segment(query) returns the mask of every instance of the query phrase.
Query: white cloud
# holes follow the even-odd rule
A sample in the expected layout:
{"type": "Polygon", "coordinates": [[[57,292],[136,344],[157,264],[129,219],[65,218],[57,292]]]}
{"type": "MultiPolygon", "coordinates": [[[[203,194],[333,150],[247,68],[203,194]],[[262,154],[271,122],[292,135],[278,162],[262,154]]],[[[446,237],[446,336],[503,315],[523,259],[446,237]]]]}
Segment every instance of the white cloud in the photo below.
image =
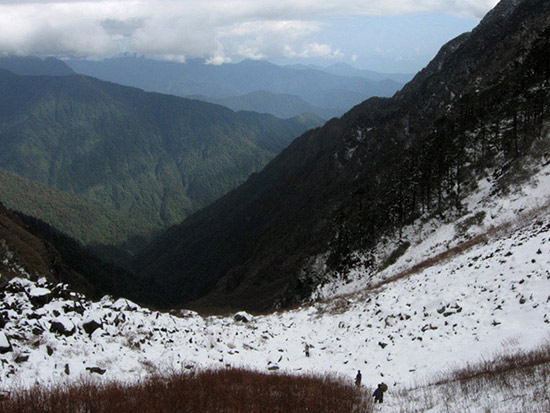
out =
{"type": "Polygon", "coordinates": [[[475,17],[480,17],[495,4],[496,0],[353,0],[121,0],[84,1],[80,0],[0,0],[0,52],[17,54],[107,56],[126,51],[182,60],[189,56],[207,58],[210,63],[217,64],[229,61],[233,58],[320,57],[337,58],[342,56],[341,52],[315,38],[325,28],[320,22],[327,17],[357,15],[392,15],[422,12],[442,12],[475,17]]]}

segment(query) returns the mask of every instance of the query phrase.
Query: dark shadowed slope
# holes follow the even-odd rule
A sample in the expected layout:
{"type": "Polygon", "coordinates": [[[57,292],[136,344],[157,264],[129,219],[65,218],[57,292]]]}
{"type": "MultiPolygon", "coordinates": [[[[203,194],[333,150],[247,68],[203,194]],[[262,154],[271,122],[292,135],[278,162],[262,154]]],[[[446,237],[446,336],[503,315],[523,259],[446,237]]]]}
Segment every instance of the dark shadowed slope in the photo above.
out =
{"type": "Polygon", "coordinates": [[[257,309],[290,304],[306,297],[322,275],[324,266],[344,270],[352,258],[352,250],[370,248],[381,234],[399,227],[423,214],[436,213],[441,214],[460,209],[460,200],[486,167],[496,169],[548,144],[544,124],[548,119],[548,104],[550,16],[548,2],[529,0],[519,2],[504,0],[492,11],[473,32],[462,35],[444,46],[432,62],[392,99],[371,99],[356,107],[339,120],[333,120],[321,128],[306,132],[260,172],[231,193],[161,236],[138,257],[135,264],[140,274],[170,287],[173,303],[241,307],[257,309]]]}
{"type": "Polygon", "coordinates": [[[13,278],[27,275],[34,280],[45,277],[52,282],[69,283],[72,288],[87,295],[88,297],[98,299],[107,294],[126,297],[145,304],[164,305],[163,294],[154,286],[136,277],[127,271],[102,261],[93,255],[79,243],[38,219],[8,210],[0,202],[0,286],[13,278]]]}

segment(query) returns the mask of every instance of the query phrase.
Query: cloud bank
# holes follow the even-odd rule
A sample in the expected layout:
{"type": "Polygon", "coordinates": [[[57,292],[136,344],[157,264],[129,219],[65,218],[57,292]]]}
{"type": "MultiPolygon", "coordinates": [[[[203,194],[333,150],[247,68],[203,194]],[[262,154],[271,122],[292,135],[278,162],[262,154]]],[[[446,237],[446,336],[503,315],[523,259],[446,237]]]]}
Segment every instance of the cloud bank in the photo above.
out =
{"type": "Polygon", "coordinates": [[[317,40],[316,36],[326,28],[328,18],[339,16],[390,16],[415,13],[445,13],[475,18],[480,18],[496,4],[496,0],[344,0],[125,0],[82,1],[78,0],[34,1],[28,0],[0,0],[0,53],[27,55],[64,55],[90,57],[110,56],[124,52],[143,54],[154,57],[181,60],[191,57],[202,57],[215,64],[243,58],[261,59],[286,58],[338,58],[343,54],[331,45],[317,40]]]}

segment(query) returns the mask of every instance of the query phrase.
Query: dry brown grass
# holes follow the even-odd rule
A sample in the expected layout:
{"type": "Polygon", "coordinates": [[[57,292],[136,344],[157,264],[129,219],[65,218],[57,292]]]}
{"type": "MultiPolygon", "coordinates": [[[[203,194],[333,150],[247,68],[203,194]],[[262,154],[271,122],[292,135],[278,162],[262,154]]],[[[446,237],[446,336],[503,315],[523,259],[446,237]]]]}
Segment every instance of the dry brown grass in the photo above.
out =
{"type": "Polygon", "coordinates": [[[486,380],[499,380],[506,376],[506,374],[515,371],[532,369],[538,366],[550,363],[550,344],[546,344],[530,351],[521,351],[511,354],[500,354],[488,360],[484,360],[468,364],[464,367],[455,371],[443,378],[438,380],[436,384],[446,383],[452,381],[468,381],[472,379],[482,377],[486,380]]]}
{"type": "Polygon", "coordinates": [[[371,400],[352,384],[333,376],[297,376],[279,373],[269,374],[239,369],[179,373],[167,378],[156,376],[131,385],[113,382],[109,383],[97,383],[86,381],[79,383],[54,386],[43,386],[39,385],[29,389],[12,392],[0,403],[0,413],[21,412],[102,412],[131,413],[148,412],[274,412],[372,412],[371,400]]]}
{"type": "Polygon", "coordinates": [[[453,412],[470,411],[475,407],[475,411],[498,412],[512,411],[517,412],[550,412],[550,343],[548,342],[533,350],[499,354],[492,357],[468,364],[464,367],[454,371],[442,374],[424,384],[397,393],[395,403],[400,407],[396,410],[405,413],[422,412],[428,410],[453,412]]]}

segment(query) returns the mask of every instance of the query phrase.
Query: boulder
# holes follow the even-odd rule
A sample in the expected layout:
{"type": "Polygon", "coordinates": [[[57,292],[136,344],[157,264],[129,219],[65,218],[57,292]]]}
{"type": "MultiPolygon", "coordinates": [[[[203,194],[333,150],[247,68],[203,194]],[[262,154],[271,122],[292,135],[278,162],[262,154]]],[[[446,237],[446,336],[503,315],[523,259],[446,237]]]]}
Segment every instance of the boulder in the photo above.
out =
{"type": "Polygon", "coordinates": [[[121,299],[116,300],[111,306],[112,309],[120,311],[134,311],[138,309],[138,305],[133,302],[129,300],[124,298],[119,298],[121,299]]]}
{"type": "Polygon", "coordinates": [[[8,352],[12,351],[12,347],[10,342],[8,338],[4,332],[0,332],[0,354],[8,353],[8,352]]]}
{"type": "Polygon", "coordinates": [[[52,300],[53,296],[52,291],[46,288],[40,287],[34,287],[29,290],[27,294],[31,303],[36,307],[41,307],[48,303],[52,300]]]}
{"type": "Polygon", "coordinates": [[[238,322],[248,323],[249,322],[253,319],[252,315],[249,314],[243,311],[239,312],[234,315],[234,320],[238,322]]]}
{"type": "Polygon", "coordinates": [[[91,336],[96,329],[102,328],[102,323],[99,317],[92,316],[87,318],[83,321],[82,327],[87,334],[91,336]]]}
{"type": "Polygon", "coordinates": [[[56,333],[61,335],[70,336],[75,333],[76,329],[75,324],[68,318],[62,316],[50,321],[50,332],[56,333]]]}

